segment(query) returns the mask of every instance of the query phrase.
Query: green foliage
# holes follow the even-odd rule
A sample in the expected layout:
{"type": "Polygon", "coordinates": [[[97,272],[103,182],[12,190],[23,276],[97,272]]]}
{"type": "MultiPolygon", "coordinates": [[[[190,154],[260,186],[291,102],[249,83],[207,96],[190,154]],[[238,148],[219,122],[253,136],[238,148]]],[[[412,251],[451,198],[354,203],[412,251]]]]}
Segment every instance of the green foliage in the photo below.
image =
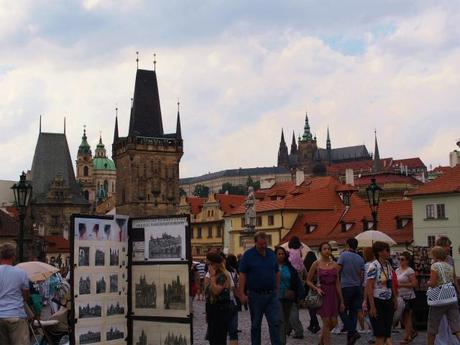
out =
{"type": "Polygon", "coordinates": [[[223,193],[228,192],[228,194],[239,195],[246,195],[247,193],[247,189],[245,186],[241,185],[239,185],[235,186],[228,182],[223,184],[221,189],[220,189],[219,193],[223,193]]]}
{"type": "Polygon", "coordinates": [[[254,182],[254,180],[250,177],[252,176],[249,176],[246,183],[247,187],[248,187],[252,186],[255,192],[256,191],[259,189],[260,189],[260,181],[254,182]]]}
{"type": "Polygon", "coordinates": [[[207,198],[209,194],[209,187],[205,185],[198,184],[197,186],[196,184],[194,191],[193,190],[193,195],[199,197],[207,198]]]}
{"type": "Polygon", "coordinates": [[[184,189],[180,187],[179,192],[179,194],[182,198],[182,196],[186,196],[186,193],[184,189]]]}

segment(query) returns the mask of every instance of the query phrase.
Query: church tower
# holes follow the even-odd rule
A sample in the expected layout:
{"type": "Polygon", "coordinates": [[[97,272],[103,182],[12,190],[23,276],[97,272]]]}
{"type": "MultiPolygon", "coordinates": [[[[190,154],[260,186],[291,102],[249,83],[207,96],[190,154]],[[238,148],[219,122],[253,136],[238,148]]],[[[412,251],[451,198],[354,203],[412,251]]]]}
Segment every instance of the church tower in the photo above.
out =
{"type": "Polygon", "coordinates": [[[306,175],[312,175],[314,166],[317,162],[317,152],[318,150],[316,137],[313,137],[311,132],[309,123],[308,114],[306,114],[305,121],[304,132],[302,136],[299,141],[298,148],[298,164],[300,169],[303,170],[306,175]]]}
{"type": "Polygon", "coordinates": [[[93,177],[93,159],[91,149],[88,143],[86,133],[86,128],[84,128],[82,139],[81,143],[78,150],[76,165],[76,174],[77,180],[81,186],[83,195],[85,199],[91,202],[93,201],[95,197],[93,177]]]}
{"type": "Polygon", "coordinates": [[[112,150],[117,172],[116,179],[116,201],[117,213],[124,214],[134,217],[175,214],[179,203],[179,163],[183,153],[183,143],[182,139],[179,112],[177,118],[176,133],[164,134],[156,72],[149,70],[138,69],[137,71],[130,117],[129,131],[127,137],[120,137],[118,131],[118,119],[116,119],[116,125],[112,150]]]}
{"type": "Polygon", "coordinates": [[[278,167],[283,167],[288,168],[289,166],[289,158],[288,149],[285,140],[284,136],[284,132],[282,129],[281,138],[278,154],[278,167]]]}

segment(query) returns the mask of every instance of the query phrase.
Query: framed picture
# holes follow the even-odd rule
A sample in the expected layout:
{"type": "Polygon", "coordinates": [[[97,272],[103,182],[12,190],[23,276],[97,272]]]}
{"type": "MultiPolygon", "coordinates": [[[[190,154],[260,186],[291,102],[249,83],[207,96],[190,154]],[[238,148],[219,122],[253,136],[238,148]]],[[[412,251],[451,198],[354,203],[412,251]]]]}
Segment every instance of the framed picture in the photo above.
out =
{"type": "Polygon", "coordinates": [[[102,340],[102,336],[100,327],[83,327],[78,330],[77,335],[76,343],[81,345],[88,344],[97,344],[101,342],[102,340]]]}
{"type": "Polygon", "coordinates": [[[147,321],[133,320],[133,344],[147,344],[170,345],[191,345],[191,324],[187,323],[169,322],[151,322],[147,321]]]}
{"type": "Polygon", "coordinates": [[[81,302],[77,303],[78,318],[80,319],[93,318],[101,318],[103,314],[102,313],[102,303],[98,302],[81,302]]]}
{"type": "Polygon", "coordinates": [[[132,244],[133,248],[133,261],[183,261],[187,260],[186,233],[188,225],[188,221],[187,217],[167,217],[169,218],[138,219],[132,221],[132,229],[133,233],[137,233],[142,232],[143,234],[133,236],[132,244]]]}
{"type": "Polygon", "coordinates": [[[190,313],[188,270],[188,264],[158,264],[154,265],[132,265],[132,272],[131,288],[132,294],[132,314],[136,316],[167,317],[188,317],[190,313]]]}

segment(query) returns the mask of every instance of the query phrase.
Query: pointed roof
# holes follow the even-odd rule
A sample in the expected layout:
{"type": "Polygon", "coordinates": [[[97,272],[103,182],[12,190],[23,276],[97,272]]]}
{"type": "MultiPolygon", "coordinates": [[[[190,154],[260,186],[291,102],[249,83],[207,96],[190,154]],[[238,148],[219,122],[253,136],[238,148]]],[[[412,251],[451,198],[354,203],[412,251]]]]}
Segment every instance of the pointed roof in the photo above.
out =
{"type": "Polygon", "coordinates": [[[280,147],[282,146],[286,146],[286,144],[284,136],[284,131],[282,128],[281,136],[280,147]]]}
{"type": "Polygon", "coordinates": [[[98,157],[103,157],[103,158],[107,157],[106,152],[105,146],[102,141],[102,135],[100,135],[99,143],[98,144],[95,151],[95,156],[98,157]]]}
{"type": "Polygon", "coordinates": [[[136,74],[136,78],[133,101],[131,112],[129,131],[128,136],[163,137],[163,128],[161,111],[156,72],[154,71],[138,69],[136,74]]]}
{"type": "Polygon", "coordinates": [[[326,148],[327,150],[331,150],[331,142],[330,138],[329,125],[327,128],[327,133],[326,148]]]}
{"type": "MultiPolygon", "coordinates": [[[[87,154],[91,155],[91,150],[90,146],[87,141],[86,131],[85,127],[84,129],[82,139],[82,141],[79,147],[78,151],[78,155],[83,155],[87,154]]],[[[41,135],[41,132],[40,133],[41,135]]]]}
{"type": "Polygon", "coordinates": [[[297,145],[295,136],[295,132],[293,131],[292,137],[291,148],[291,154],[296,154],[298,149],[297,150],[297,145]]]}
{"type": "Polygon", "coordinates": [[[177,116],[176,131],[176,138],[178,139],[182,139],[181,130],[180,113],[178,108],[177,116]]]}
{"type": "Polygon", "coordinates": [[[113,142],[116,142],[117,141],[119,137],[118,122],[118,108],[116,108],[115,126],[114,131],[114,135],[113,142]]]}
{"type": "Polygon", "coordinates": [[[67,140],[65,135],[60,133],[47,133],[41,132],[39,135],[33,159],[31,171],[31,179],[33,190],[32,200],[36,203],[44,203],[48,202],[47,198],[47,194],[55,178],[58,177],[62,178],[63,187],[68,188],[70,193],[70,202],[77,204],[87,204],[87,201],[81,196],[80,189],[75,179],[72,162],[68,146],[67,140]]]}
{"type": "Polygon", "coordinates": [[[374,151],[373,168],[373,172],[375,173],[381,171],[382,169],[380,157],[378,146],[377,137],[375,131],[375,147],[374,151]]]}
{"type": "Polygon", "coordinates": [[[309,141],[313,140],[313,138],[312,134],[310,130],[309,120],[308,117],[308,113],[306,113],[305,120],[304,133],[302,137],[302,140],[305,141],[309,141]]]}

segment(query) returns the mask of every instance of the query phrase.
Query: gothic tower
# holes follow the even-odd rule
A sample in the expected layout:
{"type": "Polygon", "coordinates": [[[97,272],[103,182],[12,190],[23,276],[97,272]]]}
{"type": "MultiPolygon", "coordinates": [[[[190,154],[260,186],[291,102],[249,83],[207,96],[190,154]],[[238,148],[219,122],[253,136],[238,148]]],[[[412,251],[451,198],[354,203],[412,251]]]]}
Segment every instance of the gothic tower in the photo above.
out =
{"type": "Polygon", "coordinates": [[[332,151],[331,142],[330,138],[329,127],[327,127],[327,137],[326,144],[327,160],[327,164],[329,164],[329,166],[332,162],[332,151]]]}
{"type": "Polygon", "coordinates": [[[116,184],[116,197],[117,213],[136,217],[152,215],[167,215],[176,213],[179,202],[179,163],[183,153],[183,143],[181,132],[179,112],[176,127],[176,133],[164,135],[156,73],[155,71],[137,69],[130,119],[129,131],[127,137],[120,137],[118,131],[118,122],[116,122],[112,151],[117,171],[116,184]]]}
{"type": "Polygon", "coordinates": [[[297,155],[298,149],[297,150],[297,145],[295,136],[295,132],[293,131],[291,146],[291,149],[290,154],[293,155],[297,155]]]}
{"type": "Polygon", "coordinates": [[[313,168],[317,161],[317,150],[318,150],[316,138],[312,136],[309,123],[308,114],[306,114],[304,130],[304,134],[302,136],[299,141],[298,148],[298,164],[300,169],[303,170],[306,175],[311,175],[313,172],[313,168]]]}
{"type": "Polygon", "coordinates": [[[375,130],[375,142],[374,153],[372,171],[373,173],[377,173],[382,171],[382,163],[380,157],[377,139],[376,132],[375,130]]]}
{"type": "Polygon", "coordinates": [[[289,157],[288,150],[284,137],[284,133],[282,129],[281,138],[278,154],[278,167],[283,167],[288,168],[289,166],[289,157]]]}

